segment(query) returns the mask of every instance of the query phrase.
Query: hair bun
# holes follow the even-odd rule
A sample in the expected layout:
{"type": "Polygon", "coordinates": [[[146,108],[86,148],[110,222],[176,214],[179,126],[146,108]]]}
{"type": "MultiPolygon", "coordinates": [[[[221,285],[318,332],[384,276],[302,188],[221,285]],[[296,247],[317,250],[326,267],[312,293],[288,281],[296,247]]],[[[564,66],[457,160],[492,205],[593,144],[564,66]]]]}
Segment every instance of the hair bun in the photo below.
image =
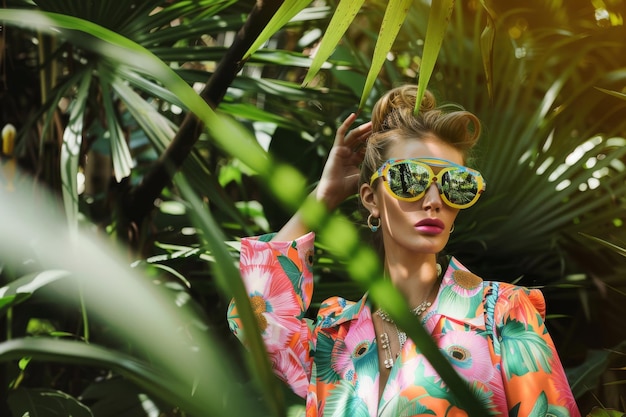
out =
{"type": "MultiPolygon", "coordinates": [[[[378,132],[402,128],[412,123],[408,122],[415,117],[414,112],[416,106],[417,90],[417,86],[413,85],[405,85],[392,90],[382,97],[376,104],[372,113],[372,127],[374,132],[378,132]]],[[[432,93],[426,90],[420,106],[419,113],[425,113],[436,108],[436,100],[432,93]]]]}

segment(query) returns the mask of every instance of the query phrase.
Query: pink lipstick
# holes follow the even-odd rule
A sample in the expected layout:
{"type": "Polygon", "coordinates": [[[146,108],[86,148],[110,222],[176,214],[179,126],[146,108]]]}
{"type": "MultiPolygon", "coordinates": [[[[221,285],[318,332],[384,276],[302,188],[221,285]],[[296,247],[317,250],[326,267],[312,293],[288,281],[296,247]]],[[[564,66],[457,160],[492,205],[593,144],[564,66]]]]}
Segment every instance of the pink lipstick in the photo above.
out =
{"type": "Polygon", "coordinates": [[[415,229],[422,233],[431,235],[435,235],[439,234],[443,232],[445,227],[444,223],[440,220],[435,218],[428,218],[422,220],[415,224],[415,229]]]}

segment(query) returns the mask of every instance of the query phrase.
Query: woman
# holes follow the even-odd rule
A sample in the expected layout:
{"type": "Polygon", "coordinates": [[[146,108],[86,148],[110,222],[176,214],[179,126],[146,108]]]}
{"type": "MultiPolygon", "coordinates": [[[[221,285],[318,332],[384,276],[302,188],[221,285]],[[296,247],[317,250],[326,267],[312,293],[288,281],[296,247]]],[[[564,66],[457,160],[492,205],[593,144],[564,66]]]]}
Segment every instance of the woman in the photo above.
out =
{"type": "MultiPolygon", "coordinates": [[[[463,166],[480,133],[480,123],[474,115],[465,111],[443,111],[428,91],[416,116],[414,112],[417,86],[401,86],[390,91],[375,104],[371,121],[347,133],[356,116],[350,115],[337,131],[335,141],[314,196],[332,210],[357,190],[368,217],[367,224],[379,241],[386,276],[402,294],[457,372],[467,381],[492,415],[529,416],[580,416],[557,353],[544,325],[545,305],[540,290],[530,290],[504,283],[482,281],[453,258],[442,268],[437,257],[447,243],[458,212],[475,204],[486,185],[480,173],[463,166]]],[[[276,374],[306,401],[307,416],[411,416],[416,415],[467,416],[426,359],[384,311],[375,307],[367,295],[355,303],[335,296],[321,304],[315,326],[310,329],[303,317],[310,303],[312,291],[311,257],[314,237],[297,213],[277,234],[242,240],[240,267],[276,374]]],[[[228,318],[231,330],[245,343],[245,337],[233,303],[228,318]]]]}

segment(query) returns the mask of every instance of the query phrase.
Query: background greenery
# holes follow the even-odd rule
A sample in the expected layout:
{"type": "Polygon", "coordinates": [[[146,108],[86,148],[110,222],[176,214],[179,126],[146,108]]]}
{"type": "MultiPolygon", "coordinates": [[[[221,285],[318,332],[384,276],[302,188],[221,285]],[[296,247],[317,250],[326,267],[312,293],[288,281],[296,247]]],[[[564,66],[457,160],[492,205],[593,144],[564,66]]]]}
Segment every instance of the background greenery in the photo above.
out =
{"type": "MultiPolygon", "coordinates": [[[[365,121],[374,100],[394,85],[421,80],[444,102],[459,103],[484,121],[484,133],[473,161],[490,184],[480,204],[461,214],[447,250],[482,277],[542,288],[548,301],[549,326],[583,414],[597,406],[626,410],[624,391],[625,204],[626,188],[625,4],[622,0],[415,2],[315,1],[267,2],[202,0],[172,1],[5,1],[0,13],[2,28],[1,126],[15,126],[14,148],[11,128],[3,129],[0,304],[0,385],[0,415],[142,416],[147,415],[276,415],[301,412],[302,406],[274,381],[258,337],[248,354],[231,336],[224,319],[228,300],[245,295],[235,267],[239,237],[276,230],[302,202],[320,173],[336,127],[349,112],[359,109],[365,121]],[[338,37],[319,43],[326,32],[338,37]],[[396,37],[393,20],[403,23],[396,37]]],[[[398,296],[378,281],[379,266],[358,242],[367,238],[354,199],[330,218],[308,201],[309,214],[319,232],[314,308],[328,295],[359,298],[365,288],[373,288],[373,296],[389,301],[398,296]]],[[[250,327],[255,325],[249,305],[241,311],[250,327]]],[[[461,397],[466,394],[451,376],[451,384],[461,397]]]]}

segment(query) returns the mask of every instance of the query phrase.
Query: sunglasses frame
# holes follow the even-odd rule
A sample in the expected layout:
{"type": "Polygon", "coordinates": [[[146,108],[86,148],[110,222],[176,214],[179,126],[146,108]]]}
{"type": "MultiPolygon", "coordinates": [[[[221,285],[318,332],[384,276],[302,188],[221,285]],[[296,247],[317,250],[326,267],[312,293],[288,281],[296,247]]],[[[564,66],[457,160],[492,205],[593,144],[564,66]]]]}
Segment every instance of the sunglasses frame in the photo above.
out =
{"type": "Polygon", "coordinates": [[[460,209],[468,208],[474,205],[486,188],[486,182],[479,171],[460,165],[448,160],[437,158],[411,158],[407,159],[390,159],[384,162],[382,166],[371,175],[370,182],[371,186],[378,177],[383,179],[387,191],[395,198],[402,201],[413,202],[422,198],[433,183],[436,184],[440,195],[443,201],[450,207],[460,209]],[[423,192],[411,197],[403,197],[399,196],[392,191],[388,178],[388,174],[391,167],[403,163],[410,163],[419,165],[425,167],[429,176],[428,183],[423,192]],[[474,197],[469,203],[463,204],[457,204],[450,201],[444,193],[440,179],[445,173],[454,170],[459,170],[470,173],[476,179],[478,191],[474,197]],[[441,167],[442,169],[435,174],[431,167],[441,167]]]}

